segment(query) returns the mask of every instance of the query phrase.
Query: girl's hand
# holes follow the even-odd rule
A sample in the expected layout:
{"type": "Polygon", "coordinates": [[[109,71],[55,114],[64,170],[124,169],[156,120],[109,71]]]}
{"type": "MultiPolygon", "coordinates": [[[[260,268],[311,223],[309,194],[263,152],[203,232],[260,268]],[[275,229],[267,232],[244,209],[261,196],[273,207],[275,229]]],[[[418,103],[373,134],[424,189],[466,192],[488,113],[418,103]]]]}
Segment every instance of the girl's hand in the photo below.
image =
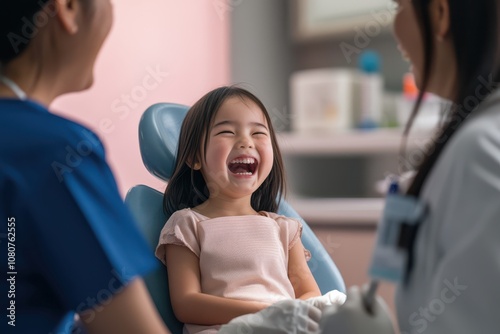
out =
{"type": "Polygon", "coordinates": [[[321,296],[315,297],[314,297],[304,300],[308,303],[317,307],[322,311],[327,307],[329,306],[336,305],[342,305],[346,300],[346,295],[343,293],[337,290],[332,290],[321,296]]]}
{"type": "Polygon", "coordinates": [[[278,302],[257,313],[241,316],[234,319],[226,325],[223,325],[218,332],[220,334],[248,333],[271,334],[311,334],[318,333],[321,314],[320,310],[314,306],[302,300],[294,299],[290,299],[278,302]]]}
{"type": "Polygon", "coordinates": [[[257,301],[253,302],[254,301],[250,302],[254,304],[257,311],[256,312],[260,311],[272,305],[271,303],[259,302],[257,301]]]}

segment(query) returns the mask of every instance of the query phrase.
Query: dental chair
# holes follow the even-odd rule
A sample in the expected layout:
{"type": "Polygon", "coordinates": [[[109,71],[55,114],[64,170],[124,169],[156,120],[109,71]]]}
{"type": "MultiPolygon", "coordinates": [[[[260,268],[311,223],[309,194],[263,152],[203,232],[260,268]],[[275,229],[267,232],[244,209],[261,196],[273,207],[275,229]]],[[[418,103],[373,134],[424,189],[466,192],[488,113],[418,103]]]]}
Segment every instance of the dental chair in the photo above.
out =
{"type": "MultiPolygon", "coordinates": [[[[139,137],[140,149],[143,162],[149,172],[164,181],[168,181],[173,172],[178,140],[182,122],[189,108],[183,105],[168,103],[159,103],[150,107],[144,112],[139,125],[139,137]]],[[[161,230],[168,218],[163,211],[163,193],[144,185],[137,185],[129,190],[126,196],[125,201],[137,221],[139,228],[150,245],[153,253],[156,248],[161,230]]],[[[323,294],[334,289],[345,292],[345,284],[339,271],[329,255],[308,225],[286,201],[282,200],[278,212],[283,215],[300,219],[303,225],[302,240],[304,247],[311,252],[311,258],[308,264],[323,294]]],[[[173,334],[182,333],[183,324],[176,319],[170,301],[167,273],[166,269],[162,264],[157,270],[144,278],[146,284],[154,302],[165,323],[173,334]]]]}

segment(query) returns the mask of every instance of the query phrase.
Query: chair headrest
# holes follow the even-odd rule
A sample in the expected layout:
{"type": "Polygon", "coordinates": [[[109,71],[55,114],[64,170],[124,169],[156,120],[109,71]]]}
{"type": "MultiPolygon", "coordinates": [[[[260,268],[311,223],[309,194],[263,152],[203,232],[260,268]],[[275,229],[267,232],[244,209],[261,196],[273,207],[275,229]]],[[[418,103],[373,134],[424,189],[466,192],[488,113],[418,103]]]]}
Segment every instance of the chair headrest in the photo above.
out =
{"type": "Polygon", "coordinates": [[[170,178],[173,172],[178,142],[181,126],[189,107],[184,105],[169,103],[159,103],[153,105],[146,110],[142,116],[139,125],[139,140],[141,156],[145,166],[150,173],[159,178],[166,181],[170,178]]]}

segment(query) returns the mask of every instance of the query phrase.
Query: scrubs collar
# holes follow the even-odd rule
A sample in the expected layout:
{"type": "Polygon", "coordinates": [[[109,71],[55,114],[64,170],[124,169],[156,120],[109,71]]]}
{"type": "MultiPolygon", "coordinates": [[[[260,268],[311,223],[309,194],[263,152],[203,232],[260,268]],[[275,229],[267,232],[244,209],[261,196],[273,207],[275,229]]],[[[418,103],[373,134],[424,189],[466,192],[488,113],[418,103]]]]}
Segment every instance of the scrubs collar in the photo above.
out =
{"type": "Polygon", "coordinates": [[[14,94],[21,100],[23,101],[27,100],[27,95],[15,82],[8,78],[2,75],[0,75],[0,82],[1,82],[11,89],[14,94]]]}

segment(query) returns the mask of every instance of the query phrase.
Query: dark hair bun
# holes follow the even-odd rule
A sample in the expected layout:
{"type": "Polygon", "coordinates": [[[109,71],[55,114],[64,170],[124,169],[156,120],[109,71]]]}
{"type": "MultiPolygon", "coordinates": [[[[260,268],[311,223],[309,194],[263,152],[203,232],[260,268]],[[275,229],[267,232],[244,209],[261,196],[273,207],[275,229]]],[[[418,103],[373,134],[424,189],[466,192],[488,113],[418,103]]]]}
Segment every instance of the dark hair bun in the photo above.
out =
{"type": "Polygon", "coordinates": [[[38,32],[38,28],[48,22],[49,16],[55,14],[48,11],[42,11],[49,0],[10,0],[3,3],[0,13],[0,62],[4,64],[15,58],[24,51],[32,37],[38,32]]]}

